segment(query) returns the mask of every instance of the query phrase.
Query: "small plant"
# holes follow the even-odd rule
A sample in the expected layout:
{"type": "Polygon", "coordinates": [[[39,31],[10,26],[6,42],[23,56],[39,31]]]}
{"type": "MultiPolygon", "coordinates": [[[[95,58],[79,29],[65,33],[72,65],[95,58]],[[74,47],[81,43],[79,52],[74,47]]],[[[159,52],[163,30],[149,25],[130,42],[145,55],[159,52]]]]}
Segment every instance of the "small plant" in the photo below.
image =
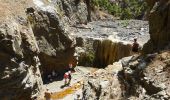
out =
{"type": "Polygon", "coordinates": [[[60,17],[62,18],[64,15],[65,14],[63,10],[61,10],[61,8],[57,5],[54,7],[57,9],[55,9],[59,16],[60,17]]]}
{"type": "Polygon", "coordinates": [[[36,23],[34,17],[29,14],[28,16],[27,14],[27,19],[28,21],[31,25],[31,27],[34,27],[36,23]]]}
{"type": "Polygon", "coordinates": [[[90,65],[92,66],[94,61],[94,57],[95,59],[94,54],[93,52],[88,52],[86,56],[86,62],[90,65]]]}
{"type": "Polygon", "coordinates": [[[95,56],[94,53],[95,52],[89,51],[88,52],[81,54],[81,56],[79,60],[79,65],[88,66],[93,66],[95,56]]]}

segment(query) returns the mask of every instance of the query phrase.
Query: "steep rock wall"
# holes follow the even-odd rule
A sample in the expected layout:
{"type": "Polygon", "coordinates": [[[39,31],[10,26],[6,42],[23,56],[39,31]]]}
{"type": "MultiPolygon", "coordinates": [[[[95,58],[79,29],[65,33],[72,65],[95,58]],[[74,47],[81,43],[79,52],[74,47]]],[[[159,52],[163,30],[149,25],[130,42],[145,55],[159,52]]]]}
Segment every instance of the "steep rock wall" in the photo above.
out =
{"type": "Polygon", "coordinates": [[[9,0],[9,3],[7,0],[5,1],[0,1],[1,2],[0,7],[0,99],[5,99],[9,100],[11,99],[16,100],[20,99],[29,100],[34,98],[38,96],[40,93],[42,89],[42,82],[41,75],[39,69],[40,62],[38,57],[39,49],[32,30],[30,24],[28,24],[24,10],[23,6],[27,7],[25,6],[31,5],[31,3],[26,1],[24,1],[28,3],[23,3],[22,7],[20,1],[16,1],[15,4],[13,1],[9,0]]]}
{"type": "Polygon", "coordinates": [[[143,49],[143,52],[146,53],[150,53],[156,51],[158,51],[163,49],[167,49],[169,48],[168,44],[169,46],[170,38],[170,32],[169,34],[170,28],[170,23],[169,25],[170,21],[169,16],[170,12],[169,7],[170,3],[169,3],[170,1],[168,0],[147,0],[147,2],[150,8],[149,15],[150,34],[150,38],[152,38],[147,42],[149,43],[146,43],[143,49]]]}
{"type": "Polygon", "coordinates": [[[92,6],[93,6],[90,0],[53,0],[52,2],[54,5],[57,11],[59,11],[59,14],[63,17],[65,17],[65,20],[71,24],[80,24],[85,23],[85,24],[90,21],[95,20],[99,18],[99,14],[98,10],[95,11],[92,6]]]}
{"type": "Polygon", "coordinates": [[[76,60],[74,56],[73,57],[75,50],[75,43],[72,37],[68,36],[70,35],[69,31],[69,25],[83,23],[87,23],[88,21],[87,16],[88,18],[87,7],[87,3],[81,0],[71,1],[73,0],[56,0],[48,1],[44,2],[43,0],[33,0],[35,5],[37,5],[35,7],[31,7],[27,9],[27,13],[28,19],[30,22],[32,26],[33,31],[37,41],[39,49],[40,49],[40,53],[39,55],[41,63],[41,70],[43,74],[43,75],[47,75],[54,71],[61,73],[67,68],[69,63],[73,63],[74,67],[76,64],[76,60]]]}
{"type": "Polygon", "coordinates": [[[32,24],[33,31],[35,35],[38,44],[39,50],[40,48],[40,53],[39,55],[42,66],[42,70],[43,74],[48,74],[52,72],[53,70],[58,72],[63,71],[63,70],[69,63],[73,58],[74,50],[74,44],[72,39],[68,36],[68,32],[66,32],[65,27],[63,23],[65,21],[62,21],[57,14],[57,12],[53,9],[49,9],[51,10],[38,10],[33,13],[29,13],[28,16],[29,19],[31,24],[32,24]]]}

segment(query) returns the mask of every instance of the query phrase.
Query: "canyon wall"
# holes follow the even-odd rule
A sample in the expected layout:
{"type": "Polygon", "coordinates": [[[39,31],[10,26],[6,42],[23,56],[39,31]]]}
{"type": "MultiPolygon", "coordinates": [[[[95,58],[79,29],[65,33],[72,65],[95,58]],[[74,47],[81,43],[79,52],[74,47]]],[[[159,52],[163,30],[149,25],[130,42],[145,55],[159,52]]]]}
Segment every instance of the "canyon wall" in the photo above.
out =
{"type": "MultiPolygon", "coordinates": [[[[71,33],[69,32],[70,26],[78,24],[85,24],[89,21],[88,18],[89,14],[88,13],[88,7],[87,2],[80,0],[73,1],[69,0],[56,0],[48,1],[44,2],[43,0],[34,1],[35,7],[31,7],[27,9],[27,17],[32,27],[38,46],[40,50],[39,56],[41,64],[40,68],[42,72],[41,73],[46,76],[52,72],[52,71],[56,71],[58,73],[63,73],[65,69],[67,69],[69,63],[73,63],[73,66],[76,66],[76,60],[74,56],[76,41],[70,35],[71,33]]],[[[96,17],[92,17],[92,19],[94,18],[96,17]]]]}
{"type": "Polygon", "coordinates": [[[16,100],[20,99],[29,100],[35,98],[39,95],[42,89],[42,81],[40,72],[39,67],[40,63],[38,55],[39,51],[39,50],[35,37],[30,25],[27,20],[24,10],[23,6],[27,6],[32,3],[28,1],[26,2],[28,3],[19,4],[24,0],[13,2],[10,0],[8,1],[0,1],[1,2],[0,7],[0,70],[0,99],[11,99],[16,100]]]}
{"type": "Polygon", "coordinates": [[[148,15],[149,19],[150,35],[150,39],[151,38],[148,42],[149,43],[146,43],[143,49],[143,52],[146,53],[151,53],[155,51],[159,51],[165,49],[169,49],[170,35],[169,30],[170,32],[170,20],[169,16],[170,12],[169,8],[170,2],[169,0],[147,0],[148,5],[149,7],[149,11],[148,15]]]}

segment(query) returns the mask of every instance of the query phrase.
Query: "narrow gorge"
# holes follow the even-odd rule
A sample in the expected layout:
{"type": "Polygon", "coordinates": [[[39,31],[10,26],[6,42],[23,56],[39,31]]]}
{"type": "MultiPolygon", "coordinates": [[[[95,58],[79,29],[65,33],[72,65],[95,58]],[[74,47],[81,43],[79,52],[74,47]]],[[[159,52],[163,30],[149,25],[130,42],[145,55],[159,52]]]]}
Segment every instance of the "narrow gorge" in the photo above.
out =
{"type": "Polygon", "coordinates": [[[42,100],[46,99],[59,100],[124,100],[170,100],[170,80],[169,76],[170,68],[170,55],[169,50],[170,46],[169,23],[169,0],[146,0],[134,1],[129,0],[125,1],[117,0],[108,0],[104,1],[92,0],[0,0],[0,82],[0,99],[5,100],[42,100]],[[64,83],[63,76],[71,63],[74,69],[70,86],[62,87],[64,83]],[[136,37],[139,44],[139,53],[132,53],[132,45],[136,37]]]}

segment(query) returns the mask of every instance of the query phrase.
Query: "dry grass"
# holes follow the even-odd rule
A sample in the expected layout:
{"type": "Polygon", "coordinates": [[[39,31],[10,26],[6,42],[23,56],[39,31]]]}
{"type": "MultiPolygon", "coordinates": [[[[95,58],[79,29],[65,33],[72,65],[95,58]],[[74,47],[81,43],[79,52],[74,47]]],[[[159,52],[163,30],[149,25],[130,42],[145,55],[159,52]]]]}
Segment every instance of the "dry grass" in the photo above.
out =
{"type": "Polygon", "coordinates": [[[21,16],[26,17],[25,10],[26,12],[26,8],[34,6],[33,2],[31,1],[33,0],[0,0],[0,22],[1,20],[5,20],[5,19],[17,16],[21,16]]]}

